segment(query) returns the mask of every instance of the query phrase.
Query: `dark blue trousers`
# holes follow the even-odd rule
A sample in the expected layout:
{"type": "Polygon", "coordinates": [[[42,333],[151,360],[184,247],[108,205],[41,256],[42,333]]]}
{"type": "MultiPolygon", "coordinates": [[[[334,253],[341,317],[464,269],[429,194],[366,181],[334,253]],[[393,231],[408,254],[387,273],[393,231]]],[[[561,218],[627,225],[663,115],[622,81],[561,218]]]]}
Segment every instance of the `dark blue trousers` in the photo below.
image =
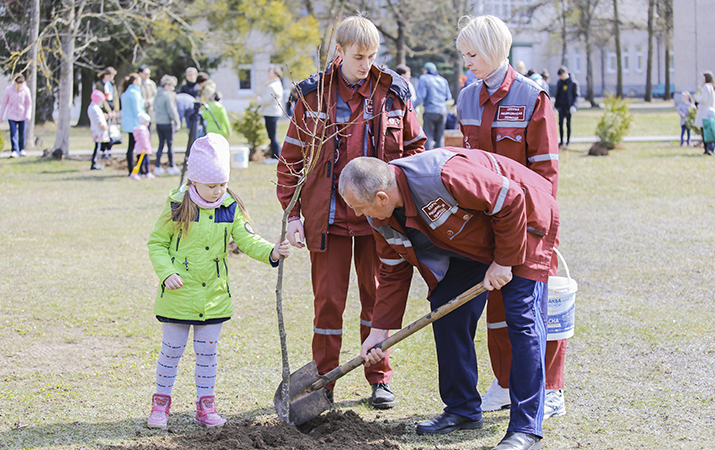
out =
{"type": "MultiPolygon", "coordinates": [[[[514,276],[511,282],[502,288],[507,323],[512,349],[512,368],[510,377],[511,415],[508,431],[522,432],[542,436],[542,429],[545,377],[546,322],[548,301],[547,284],[514,276]]],[[[433,328],[439,367],[439,385],[441,397],[446,406],[444,411],[476,420],[482,417],[480,396],[477,390],[478,374],[474,341],[477,323],[484,309],[487,297],[485,293],[433,323],[433,328]]],[[[473,261],[467,261],[451,258],[449,269],[445,277],[432,292],[430,297],[431,309],[437,308],[483,280],[488,265],[473,261]]]]}

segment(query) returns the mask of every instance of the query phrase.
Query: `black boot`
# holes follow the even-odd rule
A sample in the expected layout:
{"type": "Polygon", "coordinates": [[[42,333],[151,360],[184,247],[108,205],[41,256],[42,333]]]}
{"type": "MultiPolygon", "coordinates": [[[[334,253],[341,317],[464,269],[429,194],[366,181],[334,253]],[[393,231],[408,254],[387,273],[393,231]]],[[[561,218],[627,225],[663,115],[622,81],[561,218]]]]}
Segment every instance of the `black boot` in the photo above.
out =
{"type": "Polygon", "coordinates": [[[101,144],[100,143],[96,143],[94,151],[92,156],[92,160],[90,170],[101,170],[105,167],[102,166],[98,166],[97,163],[99,148],[101,144]]]}

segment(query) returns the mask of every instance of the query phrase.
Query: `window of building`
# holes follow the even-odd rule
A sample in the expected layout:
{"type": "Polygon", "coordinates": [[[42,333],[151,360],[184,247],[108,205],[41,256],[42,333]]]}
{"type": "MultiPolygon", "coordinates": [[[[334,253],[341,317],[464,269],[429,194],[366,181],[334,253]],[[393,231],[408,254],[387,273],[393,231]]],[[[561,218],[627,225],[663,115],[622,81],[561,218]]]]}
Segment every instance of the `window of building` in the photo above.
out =
{"type": "Polygon", "coordinates": [[[534,3],[534,0],[485,0],[484,5],[485,14],[491,14],[500,18],[509,24],[523,24],[525,25],[530,23],[530,12],[534,3]]]}
{"type": "Polygon", "coordinates": [[[617,56],[615,52],[609,52],[608,51],[606,60],[607,58],[606,64],[608,73],[616,73],[617,71],[617,56]]]}
{"type": "Polygon", "coordinates": [[[239,90],[252,90],[252,84],[251,80],[252,74],[251,66],[243,66],[238,68],[239,86],[239,90]]]}
{"type": "Polygon", "coordinates": [[[642,48],[640,47],[636,47],[635,58],[635,70],[638,72],[643,72],[643,55],[642,48]]]}
{"type": "Polygon", "coordinates": [[[571,72],[576,74],[581,73],[581,53],[580,49],[574,49],[573,52],[573,61],[572,66],[568,66],[571,72]]]}
{"type": "Polygon", "coordinates": [[[622,48],[622,68],[623,72],[629,72],[630,70],[630,56],[629,49],[627,48],[622,48]]]}
{"type": "Polygon", "coordinates": [[[675,63],[674,58],[674,53],[673,51],[669,51],[669,55],[670,63],[669,71],[672,72],[674,71],[674,67],[675,63]]]}

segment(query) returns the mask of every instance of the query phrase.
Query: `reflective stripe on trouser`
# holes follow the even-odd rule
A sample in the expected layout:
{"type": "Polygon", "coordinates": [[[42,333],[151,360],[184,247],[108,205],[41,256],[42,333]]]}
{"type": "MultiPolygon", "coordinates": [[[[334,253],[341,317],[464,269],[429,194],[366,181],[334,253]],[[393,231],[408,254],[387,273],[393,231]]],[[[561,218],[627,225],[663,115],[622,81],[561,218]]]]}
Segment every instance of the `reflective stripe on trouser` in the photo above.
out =
{"type": "MultiPolygon", "coordinates": [[[[313,358],[320,374],[325,374],[339,365],[343,323],[343,317],[350,278],[350,272],[354,246],[354,257],[361,305],[360,324],[361,343],[369,336],[377,285],[376,273],[379,266],[375,242],[372,235],[352,237],[328,234],[325,252],[311,252],[311,271],[314,297],[314,332],[312,346],[313,358]]],[[[381,363],[365,368],[366,379],[371,384],[379,382],[388,383],[391,377],[392,370],[389,364],[389,349],[388,355],[381,363]]],[[[333,389],[333,385],[328,385],[328,389],[333,389]]]]}
{"type": "MultiPolygon", "coordinates": [[[[445,411],[451,414],[457,414],[476,421],[482,417],[481,408],[481,398],[476,388],[478,380],[477,362],[474,341],[477,323],[483,311],[486,300],[486,292],[432,323],[439,367],[439,388],[441,397],[446,406],[445,411]]],[[[483,280],[487,265],[474,261],[467,261],[451,258],[450,266],[444,278],[430,294],[430,307],[434,310],[483,280]]]]}
{"type": "MultiPolygon", "coordinates": [[[[487,311],[487,342],[492,369],[501,387],[508,388],[509,382],[512,350],[505,318],[505,312],[500,291],[493,291],[488,294],[487,311]]],[[[553,341],[547,341],[545,361],[546,377],[546,389],[564,389],[564,368],[567,339],[553,341]]]]}

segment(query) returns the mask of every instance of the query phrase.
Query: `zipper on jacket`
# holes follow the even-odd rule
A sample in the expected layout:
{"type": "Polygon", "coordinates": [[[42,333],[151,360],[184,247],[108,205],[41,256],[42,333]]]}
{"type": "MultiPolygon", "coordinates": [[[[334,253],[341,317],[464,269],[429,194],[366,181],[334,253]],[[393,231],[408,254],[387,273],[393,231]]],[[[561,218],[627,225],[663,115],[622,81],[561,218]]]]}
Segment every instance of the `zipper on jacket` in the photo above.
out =
{"type": "Polygon", "coordinates": [[[225,270],[226,275],[227,273],[226,282],[226,286],[229,297],[230,298],[231,298],[231,294],[228,279],[228,271],[227,267],[226,260],[227,259],[223,258],[223,262],[225,270]]]}
{"type": "Polygon", "coordinates": [[[165,291],[165,287],[163,283],[162,282],[161,289],[161,294],[160,296],[162,299],[165,291]]]}
{"type": "Polygon", "coordinates": [[[184,264],[187,272],[188,270],[189,272],[189,265],[187,257],[185,257],[185,261],[181,264],[184,264]]]}
{"type": "Polygon", "coordinates": [[[216,264],[217,277],[220,277],[219,264],[219,259],[217,258],[214,260],[216,264]]]}
{"type": "Polygon", "coordinates": [[[179,245],[183,230],[179,230],[178,237],[177,235],[176,247],[176,251],[180,250],[179,249],[179,245]]]}
{"type": "Polygon", "coordinates": [[[228,252],[227,251],[227,227],[225,227],[224,232],[224,253],[228,252]]]}

